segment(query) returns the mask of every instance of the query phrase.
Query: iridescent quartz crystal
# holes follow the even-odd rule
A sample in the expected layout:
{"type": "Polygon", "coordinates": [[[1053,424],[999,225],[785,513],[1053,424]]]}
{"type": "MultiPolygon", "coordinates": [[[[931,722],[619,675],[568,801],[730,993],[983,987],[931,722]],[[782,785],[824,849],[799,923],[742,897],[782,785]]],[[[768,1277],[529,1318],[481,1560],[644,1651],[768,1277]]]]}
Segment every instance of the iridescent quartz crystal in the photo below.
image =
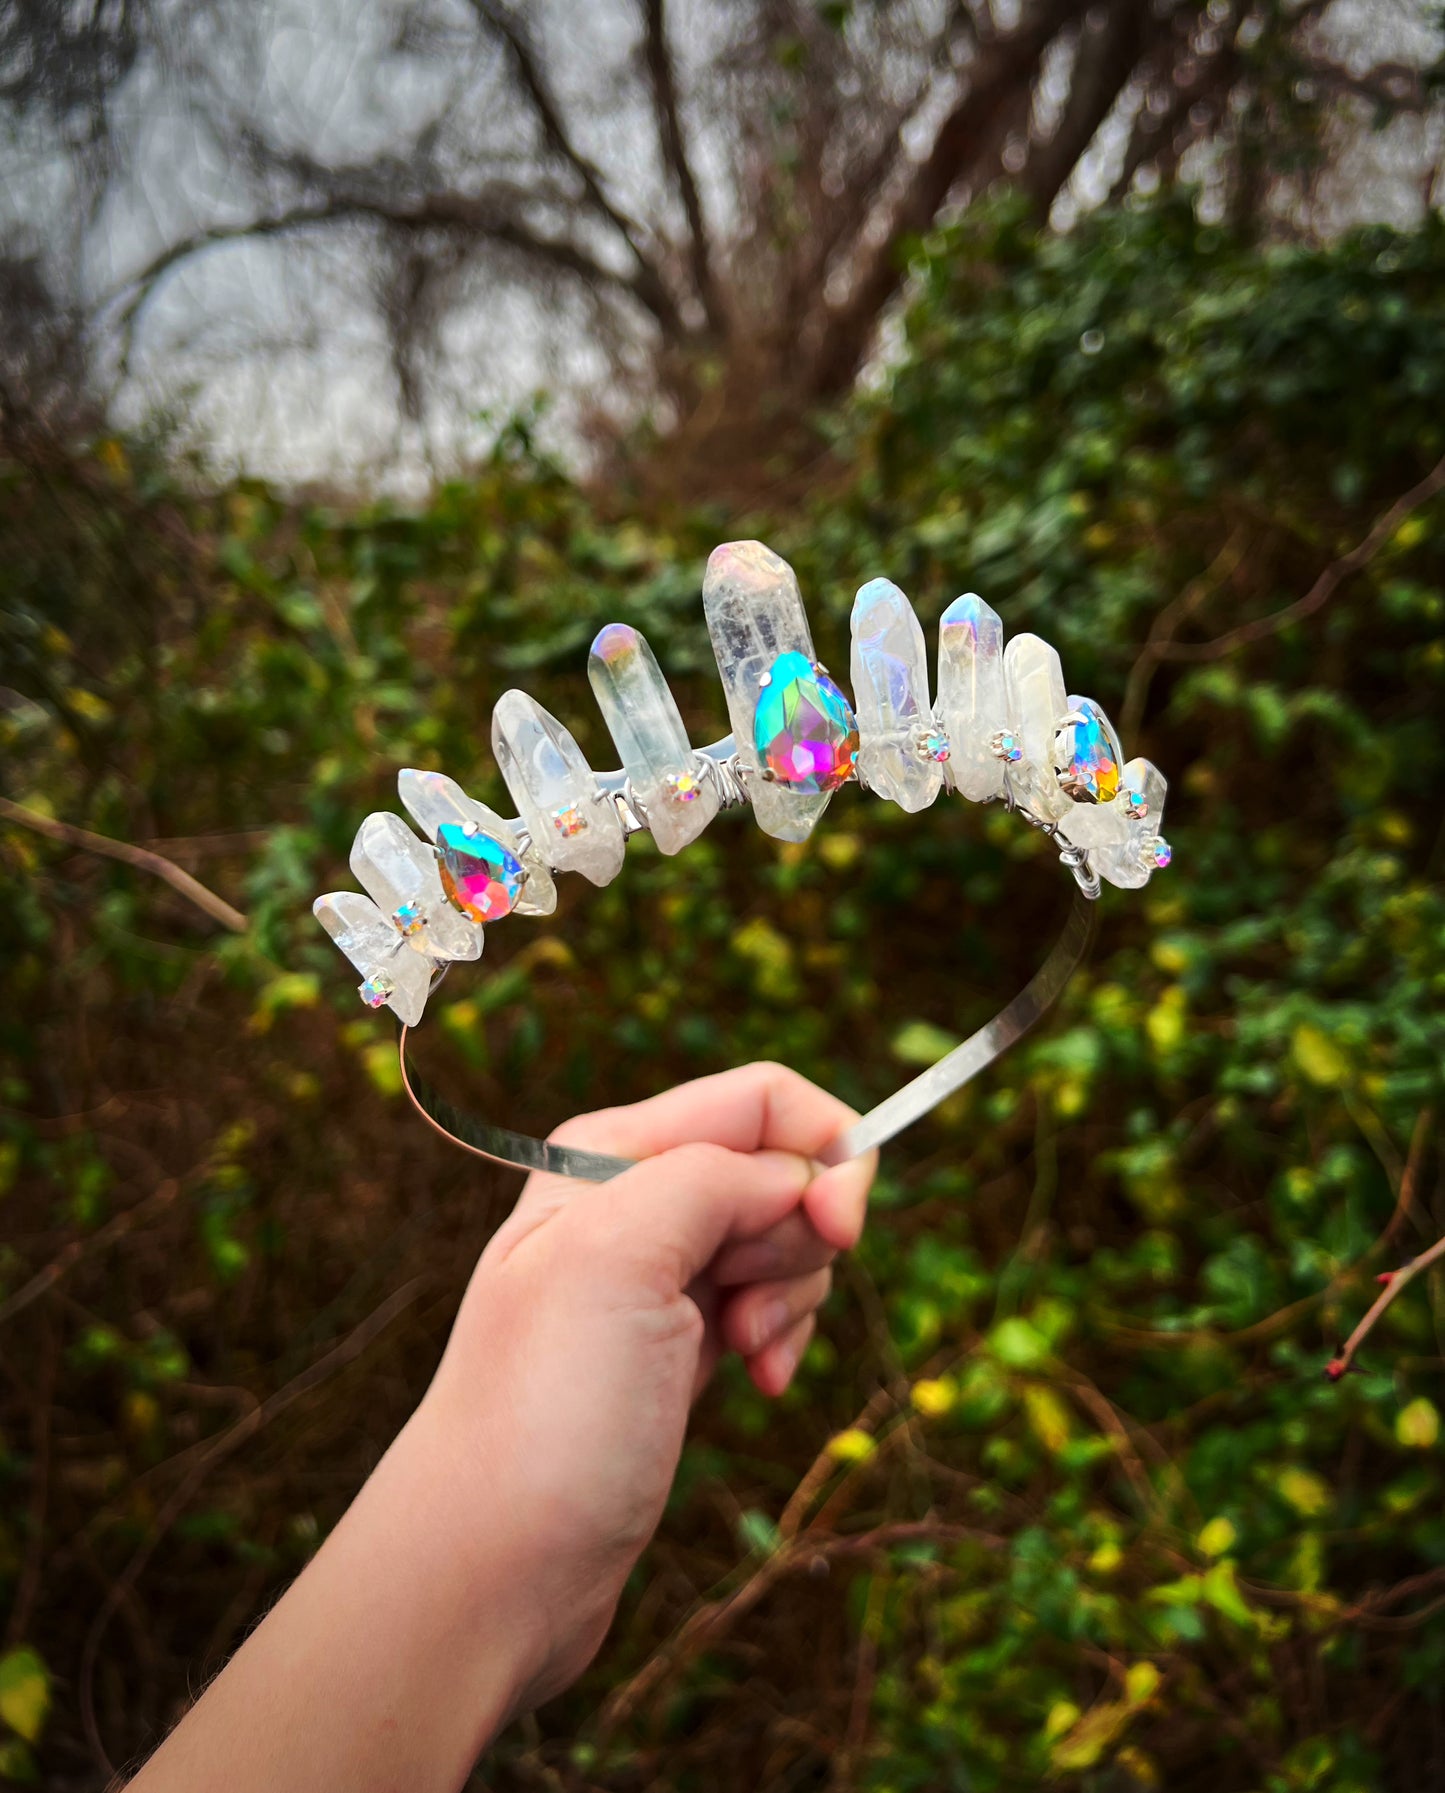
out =
{"type": "Polygon", "coordinates": [[[380,812],[366,818],[356,836],[350,860],[352,872],[409,947],[437,959],[470,960],[481,955],[481,937],[474,923],[447,901],[436,856],[395,814],[380,812]]]}
{"type": "Polygon", "coordinates": [[[1122,766],[1120,800],[1126,806],[1127,828],[1123,840],[1090,851],[1091,866],[1106,880],[1120,888],[1142,888],[1154,870],[1168,864],[1171,852],[1160,836],[1167,786],[1164,775],[1148,759],[1136,758],[1122,766]],[[1158,849],[1164,849],[1161,863],[1158,849]]]}
{"type": "Polygon", "coordinates": [[[663,854],[675,854],[703,831],[719,809],[718,790],[693,750],[676,703],[647,641],[635,628],[611,623],[596,636],[589,657],[588,678],[652,836],[663,854]]]}
{"type": "Polygon", "coordinates": [[[859,736],[858,773],[864,784],[909,812],[921,811],[935,800],[942,785],[941,762],[948,757],[948,742],[937,739],[931,728],[926,647],[922,628],[905,594],[889,580],[878,577],[859,589],[852,609],[851,675],[859,736]]]}
{"type": "Polygon", "coordinates": [[[970,801],[984,801],[1000,796],[1004,791],[1005,765],[995,742],[1000,732],[1007,732],[1009,720],[1003,666],[1003,626],[998,614],[975,593],[966,593],[951,602],[940,621],[937,717],[949,740],[948,782],[970,801]]]}
{"type": "Polygon", "coordinates": [[[1070,720],[1060,732],[1057,759],[1061,786],[1072,800],[1072,806],[1059,821],[1060,832],[1071,844],[1091,850],[1126,841],[1130,825],[1128,794],[1122,791],[1122,749],[1113,726],[1098,705],[1086,697],[1070,696],[1068,701],[1070,720]]]}
{"type": "Polygon", "coordinates": [[[492,743],[498,766],[538,852],[553,869],[578,871],[597,885],[606,885],[620,870],[625,850],[622,821],[612,797],[602,794],[595,775],[570,732],[527,694],[515,689],[502,694],[493,712],[492,743]]]}
{"type": "Polygon", "coordinates": [[[710,555],[702,589],[705,615],[723,687],[740,766],[758,825],[775,839],[805,841],[827,805],[829,792],[797,790],[777,780],[766,781],[755,739],[755,721],[765,676],[783,654],[797,653],[812,664],[815,652],[795,575],[787,563],[761,543],[749,541],[721,545],[710,555]]]}
{"type": "Polygon", "coordinates": [[[1004,655],[1006,699],[1022,757],[1008,770],[1009,785],[1017,800],[1041,821],[1056,821],[1072,808],[1072,800],[1060,785],[1056,770],[1056,739],[1069,705],[1059,655],[1050,645],[1037,636],[1027,632],[1009,639],[1004,655]]]}
{"type": "MultiPolygon", "coordinates": [[[[398,773],[398,791],[402,802],[424,833],[438,844],[439,856],[446,862],[441,837],[444,828],[459,828],[466,837],[484,836],[520,861],[525,880],[511,902],[513,913],[536,916],[552,914],[556,907],[556,888],[546,863],[531,845],[522,850],[513,826],[485,805],[468,796],[454,780],[439,772],[407,768],[398,773]]],[[[461,867],[453,865],[454,876],[461,867]]]]}
{"type": "MultiPolygon", "coordinates": [[[[368,1007],[388,1006],[404,1024],[415,1025],[422,1017],[429,990],[434,962],[409,948],[389,917],[367,897],[355,891],[340,891],[321,896],[313,905],[313,913],[363,978],[358,994],[368,1007]]],[[[471,929],[480,950],[481,930],[471,929]]]]}

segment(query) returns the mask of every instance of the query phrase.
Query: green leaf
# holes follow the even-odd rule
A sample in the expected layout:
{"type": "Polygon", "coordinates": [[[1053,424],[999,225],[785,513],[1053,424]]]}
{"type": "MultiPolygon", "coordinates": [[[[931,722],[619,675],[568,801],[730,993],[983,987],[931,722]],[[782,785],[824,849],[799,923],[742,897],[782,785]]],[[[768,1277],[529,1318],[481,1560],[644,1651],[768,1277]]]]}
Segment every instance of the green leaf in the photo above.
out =
{"type": "Polygon", "coordinates": [[[50,1707],[50,1684],[48,1671],[39,1654],[28,1646],[21,1646],[0,1657],[0,1717],[22,1738],[32,1743],[38,1740],[50,1707]]]}
{"type": "Polygon", "coordinates": [[[944,1057],[960,1043],[958,1036],[925,1021],[916,1020],[905,1024],[896,1031],[890,1043],[891,1056],[907,1066],[929,1067],[944,1057]]]}

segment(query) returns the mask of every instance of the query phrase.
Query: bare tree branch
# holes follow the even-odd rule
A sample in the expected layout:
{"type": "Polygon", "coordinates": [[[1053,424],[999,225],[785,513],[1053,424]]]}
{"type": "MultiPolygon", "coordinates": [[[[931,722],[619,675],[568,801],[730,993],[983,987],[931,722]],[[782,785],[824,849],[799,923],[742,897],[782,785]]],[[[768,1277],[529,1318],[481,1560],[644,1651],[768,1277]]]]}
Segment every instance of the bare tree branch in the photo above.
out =
{"type": "Polygon", "coordinates": [[[831,311],[806,374],[808,395],[817,399],[838,393],[850,385],[864,359],[882,311],[904,281],[901,253],[905,240],[928,229],[954,187],[971,171],[1000,116],[1015,100],[1020,83],[1030,84],[1040,56],[1065,24],[1083,10],[1083,0],[1039,0],[1012,31],[982,46],[970,70],[967,91],[941,125],[930,151],[918,165],[895,209],[883,239],[868,253],[847,297],[831,311]]]}
{"type": "Polygon", "coordinates": [[[482,22],[492,28],[504,42],[544,136],[547,147],[575,170],[592,207],[609,221],[631,251],[640,269],[649,265],[641,247],[639,226],[612,203],[603,189],[601,172],[576,146],[521,18],[502,0],[470,0],[474,11],[482,22]]]}
{"type": "Polygon", "coordinates": [[[213,920],[234,932],[244,933],[250,924],[245,916],[171,861],[158,854],[122,841],[46,817],[8,800],[0,798],[0,819],[88,852],[119,861],[161,879],[213,920]]]}
{"type": "Polygon", "coordinates": [[[1044,218],[1113,107],[1146,46],[1150,32],[1150,9],[1146,0],[1115,0],[1096,29],[1086,14],[1063,115],[1051,136],[1032,149],[1020,179],[1039,216],[1044,218]]]}
{"type": "Polygon", "coordinates": [[[1342,583],[1365,566],[1384,548],[1406,517],[1445,489],[1445,458],[1441,459],[1424,479],[1400,497],[1377,520],[1356,547],[1324,569],[1306,595],[1275,612],[1243,624],[1207,642],[1190,644],[1168,643],[1161,647],[1158,657],[1171,661],[1199,662],[1219,659],[1238,648],[1264,638],[1321,609],[1342,583]]]}
{"type": "Polygon", "coordinates": [[[688,224],[688,248],[693,284],[712,333],[720,339],[726,334],[726,318],[712,269],[710,240],[681,127],[673,63],[667,40],[664,0],[643,0],[645,58],[652,95],[660,146],[682,201],[688,224]]]}
{"type": "Polygon", "coordinates": [[[128,363],[131,337],[137,317],[166,275],[182,263],[212,247],[227,243],[273,238],[321,226],[347,222],[374,223],[409,232],[440,231],[510,248],[555,272],[566,273],[593,287],[611,290],[643,306],[669,337],[682,333],[682,323],[669,296],[639,274],[627,276],[606,267],[578,244],[566,238],[548,236],[520,218],[496,211],[484,200],[456,193],[436,193],[414,203],[389,204],[380,198],[330,198],[302,204],[277,214],[236,224],[207,227],[168,246],[128,282],[112,302],[121,301],[114,321],[123,339],[122,366],[128,363]]]}

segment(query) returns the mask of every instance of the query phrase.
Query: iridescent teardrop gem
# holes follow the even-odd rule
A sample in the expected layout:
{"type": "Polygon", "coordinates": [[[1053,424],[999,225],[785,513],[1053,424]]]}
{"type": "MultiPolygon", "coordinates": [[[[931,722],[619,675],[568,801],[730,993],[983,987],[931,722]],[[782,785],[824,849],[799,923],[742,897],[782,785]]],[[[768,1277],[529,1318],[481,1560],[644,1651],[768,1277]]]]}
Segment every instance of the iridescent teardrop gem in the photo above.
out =
{"type": "Polygon", "coordinates": [[[1110,727],[1099,708],[1089,698],[1072,699],[1071,714],[1076,718],[1068,726],[1069,742],[1066,762],[1060,769],[1060,784],[1076,801],[1098,803],[1112,802],[1120,790],[1120,759],[1110,727]]]}
{"type": "Polygon", "coordinates": [[[521,891],[525,874],[520,860],[500,842],[480,830],[469,833],[463,824],[448,822],[438,826],[436,841],[443,889],[451,902],[474,922],[483,923],[500,919],[511,911],[521,891]]]}
{"type": "Polygon", "coordinates": [[[754,746],[766,773],[791,790],[815,794],[828,793],[840,787],[854,772],[859,746],[858,726],[848,699],[831,678],[801,652],[787,652],[776,657],[763,681],[754,716],[754,746]]]}

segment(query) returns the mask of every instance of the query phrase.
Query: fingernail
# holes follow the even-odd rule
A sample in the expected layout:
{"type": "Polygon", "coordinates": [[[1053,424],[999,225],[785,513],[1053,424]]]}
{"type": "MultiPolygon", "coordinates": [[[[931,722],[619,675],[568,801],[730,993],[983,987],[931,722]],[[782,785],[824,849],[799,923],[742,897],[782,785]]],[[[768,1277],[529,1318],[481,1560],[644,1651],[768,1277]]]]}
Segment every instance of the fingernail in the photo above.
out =
{"type": "Polygon", "coordinates": [[[764,1150],[753,1155],[755,1162],[766,1163],[770,1169],[775,1169],[780,1182],[786,1183],[791,1182],[801,1194],[813,1180],[815,1173],[812,1161],[801,1155],[779,1150],[764,1150]]]}
{"type": "Polygon", "coordinates": [[[796,1343],[790,1341],[780,1347],[778,1355],[782,1389],[786,1389],[791,1380],[796,1369],[799,1357],[799,1349],[796,1343]]]}
{"type": "Polygon", "coordinates": [[[786,1301],[780,1298],[766,1302],[759,1311],[754,1323],[754,1350],[759,1350],[764,1346],[785,1327],[791,1316],[786,1301]]]}

